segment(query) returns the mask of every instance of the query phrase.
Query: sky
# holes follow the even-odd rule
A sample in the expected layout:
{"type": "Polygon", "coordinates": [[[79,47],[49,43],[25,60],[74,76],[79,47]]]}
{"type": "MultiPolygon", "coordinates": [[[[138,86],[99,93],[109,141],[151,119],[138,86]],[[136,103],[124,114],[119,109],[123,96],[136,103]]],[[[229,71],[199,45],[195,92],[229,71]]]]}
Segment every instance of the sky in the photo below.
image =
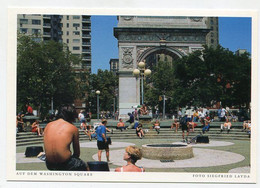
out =
{"type": "MultiPolygon", "coordinates": [[[[110,59],[114,58],[118,58],[118,44],[116,39],[113,34],[113,28],[117,26],[117,16],[92,16],[91,19],[92,28],[91,33],[92,37],[91,41],[92,47],[92,73],[97,73],[97,70],[100,69],[104,70],[107,69],[109,70],[109,63],[110,59]]],[[[219,42],[221,46],[230,50],[234,52],[239,49],[246,49],[251,54],[251,18],[233,17],[219,17],[219,42]]]]}

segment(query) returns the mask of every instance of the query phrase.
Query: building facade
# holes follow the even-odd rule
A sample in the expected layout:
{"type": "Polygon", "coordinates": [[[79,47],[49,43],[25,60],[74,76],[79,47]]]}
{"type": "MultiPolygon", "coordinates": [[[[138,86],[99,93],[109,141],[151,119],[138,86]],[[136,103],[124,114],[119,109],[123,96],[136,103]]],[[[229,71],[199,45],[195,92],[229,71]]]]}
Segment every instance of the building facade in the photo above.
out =
{"type": "Polygon", "coordinates": [[[212,47],[214,48],[218,46],[219,44],[219,28],[218,17],[208,17],[206,22],[207,26],[210,30],[206,38],[206,43],[207,45],[212,47]]]}
{"type": "MultiPolygon", "coordinates": [[[[86,15],[52,15],[30,14],[18,14],[17,17],[17,27],[18,33],[22,33],[31,37],[36,42],[52,40],[66,44],[68,48],[71,53],[78,56],[82,59],[82,63],[78,65],[74,65],[73,68],[76,73],[83,72],[91,72],[91,17],[86,15]]],[[[79,110],[81,109],[85,109],[86,105],[84,97],[83,98],[74,100],[74,104],[75,108],[79,110]]]]}
{"type": "Polygon", "coordinates": [[[65,43],[73,54],[77,55],[82,58],[82,64],[73,68],[78,69],[83,69],[91,72],[91,23],[90,16],[82,15],[52,15],[30,14],[19,14],[17,20],[17,26],[18,32],[31,36],[34,41],[41,41],[54,40],[58,42],[65,43]]]}
{"type": "Polygon", "coordinates": [[[110,59],[109,63],[110,65],[110,71],[114,73],[115,74],[117,74],[119,70],[119,59],[110,59]]]}

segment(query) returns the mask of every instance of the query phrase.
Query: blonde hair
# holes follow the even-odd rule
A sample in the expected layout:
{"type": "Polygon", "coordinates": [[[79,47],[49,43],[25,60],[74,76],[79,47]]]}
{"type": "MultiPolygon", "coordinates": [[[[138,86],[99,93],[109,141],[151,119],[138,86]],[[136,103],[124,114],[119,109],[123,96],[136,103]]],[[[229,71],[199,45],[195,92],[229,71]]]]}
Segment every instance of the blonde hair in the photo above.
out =
{"type": "Polygon", "coordinates": [[[125,151],[126,151],[134,163],[138,160],[142,158],[142,154],[141,149],[137,148],[139,147],[133,146],[130,146],[126,147],[125,151]]]}

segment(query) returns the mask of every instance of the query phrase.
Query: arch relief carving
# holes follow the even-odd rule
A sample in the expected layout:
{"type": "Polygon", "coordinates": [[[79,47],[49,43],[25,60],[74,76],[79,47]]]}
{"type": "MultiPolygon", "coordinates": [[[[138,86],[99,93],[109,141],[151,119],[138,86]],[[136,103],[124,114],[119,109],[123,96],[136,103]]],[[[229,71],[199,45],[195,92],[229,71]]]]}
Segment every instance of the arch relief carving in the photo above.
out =
{"type": "Polygon", "coordinates": [[[132,55],[133,49],[132,47],[122,47],[123,52],[122,61],[122,68],[125,69],[129,69],[133,68],[133,59],[132,55]]]}

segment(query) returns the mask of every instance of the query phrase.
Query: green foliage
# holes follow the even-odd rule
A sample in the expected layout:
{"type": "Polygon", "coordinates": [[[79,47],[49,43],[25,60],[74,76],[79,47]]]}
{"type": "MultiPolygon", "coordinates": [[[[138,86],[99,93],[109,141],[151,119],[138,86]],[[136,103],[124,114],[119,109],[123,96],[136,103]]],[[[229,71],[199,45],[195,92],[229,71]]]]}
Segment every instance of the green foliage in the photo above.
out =
{"type": "Polygon", "coordinates": [[[151,78],[149,79],[150,83],[146,84],[145,99],[147,104],[154,106],[158,105],[162,112],[162,101],[158,101],[159,95],[165,95],[168,99],[166,103],[166,112],[169,113],[172,109],[176,109],[176,107],[194,106],[203,107],[211,106],[217,102],[221,101],[223,106],[234,106],[239,107],[246,104],[248,107],[251,99],[251,60],[248,52],[240,56],[220,46],[215,49],[206,47],[203,51],[196,51],[187,56],[177,60],[172,63],[166,62],[159,62],[153,69],[151,78]]]}
{"type": "Polygon", "coordinates": [[[111,72],[107,70],[102,71],[104,70],[99,69],[97,73],[98,74],[92,74],[90,75],[89,84],[89,90],[88,101],[91,102],[91,111],[92,113],[96,113],[97,107],[97,97],[95,92],[98,90],[100,91],[99,100],[100,107],[100,111],[112,111],[115,98],[116,98],[116,94],[115,89],[118,88],[118,76],[115,75],[111,72]]]}
{"type": "Polygon", "coordinates": [[[81,61],[72,55],[63,44],[54,41],[40,42],[34,42],[30,37],[22,35],[18,35],[17,62],[17,103],[18,111],[23,110],[23,107],[26,102],[30,102],[35,109],[39,110],[42,115],[46,115],[49,109],[50,109],[51,99],[53,97],[55,108],[57,108],[61,105],[67,104],[71,104],[77,91],[75,90],[77,82],[75,80],[75,76],[70,65],[78,63],[81,61]]]}

